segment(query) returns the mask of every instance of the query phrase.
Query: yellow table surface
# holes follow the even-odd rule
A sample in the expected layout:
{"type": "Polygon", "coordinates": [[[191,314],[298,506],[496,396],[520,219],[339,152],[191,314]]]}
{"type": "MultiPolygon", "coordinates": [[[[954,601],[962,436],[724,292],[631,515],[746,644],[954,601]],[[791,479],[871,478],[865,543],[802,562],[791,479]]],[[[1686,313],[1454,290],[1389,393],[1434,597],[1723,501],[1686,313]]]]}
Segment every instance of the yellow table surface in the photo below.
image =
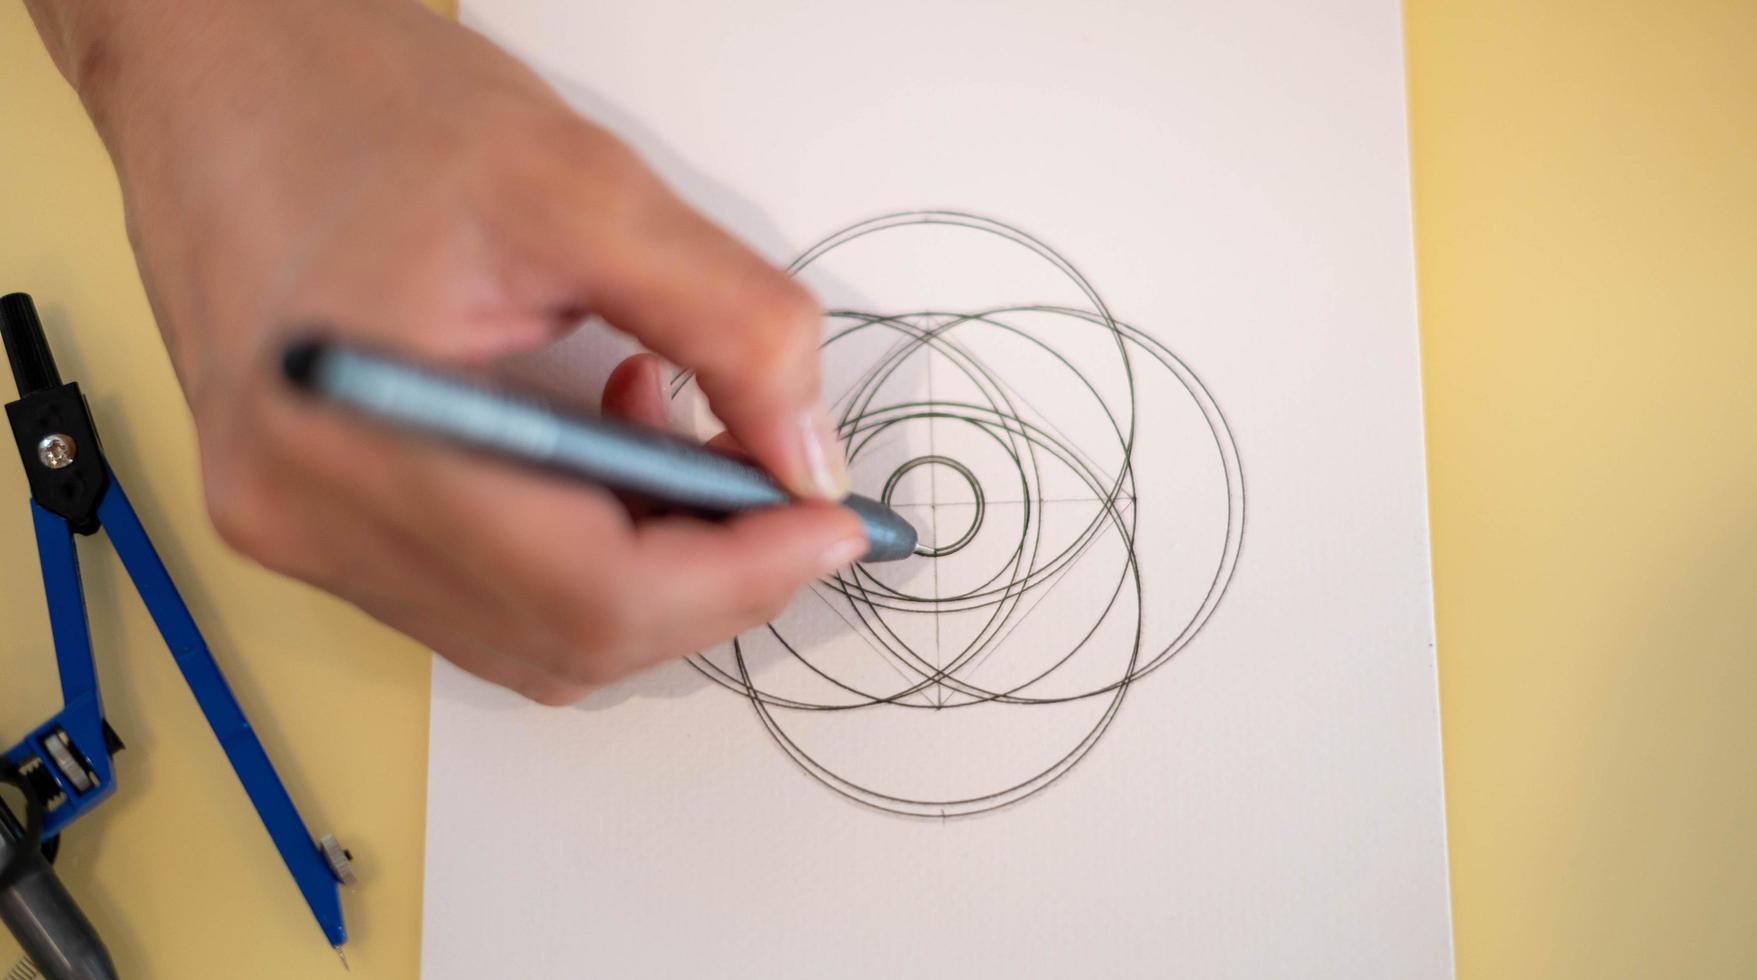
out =
{"type": "MultiPolygon", "coordinates": [[[[1459,975],[1475,977],[1752,976],[1757,967],[1757,603],[1757,3],[1741,0],[1658,3],[1410,0],[1406,8],[1448,810],[1459,975]]],[[[36,294],[64,374],[86,388],[112,461],[314,832],[336,831],[357,855],[362,884],[345,894],[354,977],[413,977],[418,965],[428,663],[420,649],[335,600],[250,566],[226,551],[204,519],[191,424],[137,280],[109,162],[16,3],[0,5],[0,290],[36,294]]],[[[70,833],[59,866],[129,977],[342,977],[119,566],[100,542],[81,543],[98,667],[113,723],[127,740],[117,795],[70,833]]],[[[20,469],[0,464],[0,691],[0,741],[10,741],[56,707],[58,696],[20,469]]],[[[0,970],[16,948],[0,936],[0,970]]]]}

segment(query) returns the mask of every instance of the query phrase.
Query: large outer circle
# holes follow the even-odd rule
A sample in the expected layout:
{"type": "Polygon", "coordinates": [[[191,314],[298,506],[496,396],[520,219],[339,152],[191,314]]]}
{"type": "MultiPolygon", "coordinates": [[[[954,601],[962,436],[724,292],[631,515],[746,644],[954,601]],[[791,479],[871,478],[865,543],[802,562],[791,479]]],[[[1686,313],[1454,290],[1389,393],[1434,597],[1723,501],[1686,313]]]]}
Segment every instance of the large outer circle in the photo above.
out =
{"type": "MultiPolygon", "coordinates": [[[[1090,283],[1063,257],[1029,235],[984,217],[925,210],[889,215],[846,228],[807,250],[788,270],[796,276],[853,241],[925,228],[995,236],[1042,259],[1045,277],[1073,286],[1086,305],[1013,305],[970,311],[927,309],[901,315],[832,309],[823,350],[826,363],[882,333],[885,354],[859,366],[855,383],[837,399],[833,418],[855,467],[865,452],[915,425],[966,427],[985,460],[1011,460],[1013,471],[992,463],[972,490],[991,512],[999,499],[1018,509],[1018,538],[988,549],[999,563],[993,574],[954,590],[902,588],[885,579],[883,570],[859,566],[823,582],[806,602],[834,602],[871,648],[889,656],[901,679],[883,689],[837,677],[837,663],[791,641],[784,619],[690,660],[698,672],[749,699],[766,730],[794,762],[826,786],[870,807],[906,815],[948,817],[978,813],[1018,802],[1049,786],[1082,760],[1110,726],[1133,684],[1165,664],[1197,635],[1221,602],[1244,539],[1243,480],[1234,441],[1220,410],[1194,373],[1153,336],[1115,319],[1090,283]],[[847,763],[825,764],[822,750],[793,731],[808,713],[839,712],[862,718],[881,712],[995,711],[1090,701],[1090,714],[1023,776],[993,784],[973,772],[966,791],[911,794],[847,763]],[[1137,439],[1153,439],[1155,420],[1136,418],[1139,384],[1177,386],[1212,438],[1204,471],[1224,475],[1224,531],[1212,534],[1212,572],[1190,614],[1154,649],[1142,648],[1143,567],[1157,560],[1136,547],[1140,512],[1154,505],[1156,488],[1136,486],[1137,439]],[[1027,379],[1044,388],[1044,374],[1055,376],[1057,405],[1077,398],[1103,409],[1105,450],[1114,450],[1114,469],[1095,463],[1093,445],[1075,445],[1059,431],[1053,418],[1028,412],[1007,364],[988,363],[981,340],[1000,336],[1020,360],[1067,365],[1067,378],[1053,368],[1027,379]],[[1066,648],[1046,651],[1014,634],[1043,591],[1073,576],[1090,599],[1092,626],[1066,648]],[[1048,469],[1091,494],[1093,515],[1062,541],[1045,541],[1041,487],[1048,469]],[[895,397],[897,373],[923,355],[947,366],[963,395],[947,399],[895,397]],[[796,674],[834,689],[833,700],[781,690],[748,662],[752,644],[779,645],[796,674]],[[929,655],[904,639],[911,618],[938,616],[982,623],[967,643],[929,655]],[[1126,393],[1100,392],[1056,348],[1072,342],[1085,358],[1107,351],[1126,393]],[[974,666],[1028,651],[1042,662],[1000,687],[976,683],[974,666]],[[1052,691],[1081,657],[1122,665],[1115,675],[1052,691]]],[[[913,557],[910,562],[954,561],[951,553],[913,557]]]]}

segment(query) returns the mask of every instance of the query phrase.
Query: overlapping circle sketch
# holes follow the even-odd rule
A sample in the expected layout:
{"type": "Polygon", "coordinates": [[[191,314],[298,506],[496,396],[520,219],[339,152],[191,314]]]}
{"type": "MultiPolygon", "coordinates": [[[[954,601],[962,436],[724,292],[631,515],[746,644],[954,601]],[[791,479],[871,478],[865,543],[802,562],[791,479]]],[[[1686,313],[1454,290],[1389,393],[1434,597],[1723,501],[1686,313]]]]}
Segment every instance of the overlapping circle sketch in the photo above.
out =
{"type": "Polygon", "coordinates": [[[858,492],[887,501],[922,531],[916,555],[901,562],[857,567],[816,585],[769,625],[690,659],[697,671],[749,700],[765,729],[787,756],[824,785],[871,808],[912,816],[957,817],[1015,804],[1062,778],[1104,737],[1134,686],[1190,644],[1220,605],[1238,560],[1244,530],[1244,488],[1236,446],[1220,409],[1193,371],[1152,333],[1120,321],[1072,264],[1038,239],[991,219],[956,212],[920,211],[887,215],[845,228],[808,249],[789,267],[826,301],[825,389],[858,492]]]}

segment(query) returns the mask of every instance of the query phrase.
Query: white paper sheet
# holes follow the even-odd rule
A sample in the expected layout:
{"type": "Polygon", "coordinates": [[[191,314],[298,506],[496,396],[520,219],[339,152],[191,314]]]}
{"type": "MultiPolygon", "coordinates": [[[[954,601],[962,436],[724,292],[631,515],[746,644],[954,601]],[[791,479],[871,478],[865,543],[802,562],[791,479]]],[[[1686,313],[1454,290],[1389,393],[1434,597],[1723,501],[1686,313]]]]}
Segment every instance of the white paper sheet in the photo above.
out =
{"type": "Polygon", "coordinates": [[[1447,976],[1451,965],[1399,16],[1396,2],[1157,2],[473,2],[463,17],[540,69],[578,108],[624,135],[693,202],[809,283],[829,307],[825,371],[862,493],[889,495],[943,552],[815,588],[769,629],[561,710],[541,709],[438,664],[433,691],[424,953],[426,977],[1447,976]]]}

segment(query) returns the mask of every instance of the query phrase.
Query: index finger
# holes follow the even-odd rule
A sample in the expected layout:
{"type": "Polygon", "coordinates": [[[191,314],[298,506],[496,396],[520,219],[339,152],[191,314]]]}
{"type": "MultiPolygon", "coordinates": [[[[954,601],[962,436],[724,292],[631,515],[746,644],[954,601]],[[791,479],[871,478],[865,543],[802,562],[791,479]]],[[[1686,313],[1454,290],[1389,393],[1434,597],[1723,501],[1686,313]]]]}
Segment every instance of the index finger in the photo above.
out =
{"type": "Polygon", "coordinates": [[[822,328],[821,309],[805,288],[682,202],[624,149],[627,159],[618,164],[639,171],[625,189],[627,199],[607,213],[598,190],[577,206],[552,210],[546,247],[558,250],[590,308],[615,326],[680,366],[693,370],[716,415],[757,460],[796,496],[840,500],[849,490],[846,465],[820,394],[819,346],[822,328]]]}

